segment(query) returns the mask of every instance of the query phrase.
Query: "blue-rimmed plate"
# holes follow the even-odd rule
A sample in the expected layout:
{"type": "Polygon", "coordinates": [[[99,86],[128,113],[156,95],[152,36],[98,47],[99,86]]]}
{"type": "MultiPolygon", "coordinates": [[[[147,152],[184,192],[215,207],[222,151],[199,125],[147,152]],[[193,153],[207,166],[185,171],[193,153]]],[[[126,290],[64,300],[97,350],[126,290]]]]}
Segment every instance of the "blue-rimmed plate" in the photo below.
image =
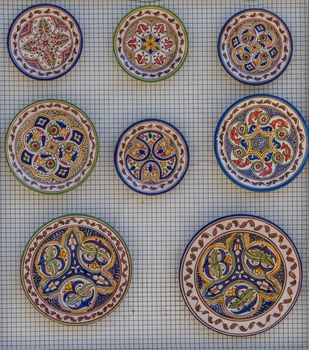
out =
{"type": "Polygon", "coordinates": [[[115,166],[120,177],[127,186],[140,193],[148,195],[154,195],[161,194],[170,190],[176,186],[183,178],[187,170],[189,163],[189,152],[187,143],[183,135],[173,125],[158,119],[144,119],[132,125],[122,133],[117,143],[115,150],[115,166]]]}
{"type": "Polygon", "coordinates": [[[293,243],[284,231],[269,221],[259,217],[246,215],[234,215],[215,220],[204,227],[195,235],[185,250],[180,267],[180,284],[183,297],[192,314],[202,323],[213,330],[226,335],[243,336],[258,334],[271,328],[281,321],[291,310],[297,299],[301,288],[302,276],[301,261],[296,248],[293,243]]]}
{"type": "Polygon", "coordinates": [[[289,64],[292,54],[293,48],[291,35],[289,30],[285,23],[276,15],[268,11],[260,9],[249,9],[240,12],[232,16],[224,25],[219,36],[218,43],[218,53],[222,64],[226,71],[235,79],[245,84],[258,85],[268,83],[277,78],[282,74],[289,64]]]}
{"type": "Polygon", "coordinates": [[[32,78],[42,80],[49,80],[58,78],[72,69],[79,59],[82,51],[83,42],[81,29],[75,18],[67,11],[59,6],[48,4],[39,4],[30,7],[21,12],[14,20],[9,31],[7,40],[8,50],[11,58],[16,67],[23,73],[32,78]]]}
{"type": "Polygon", "coordinates": [[[276,189],[288,184],[297,177],[303,168],[308,158],[308,130],[304,120],[299,111],[289,103],[281,98],[269,95],[251,95],[237,101],[225,111],[216,128],[214,145],[218,162],[224,172],[233,182],[246,189],[256,191],[268,191],[276,189]]]}

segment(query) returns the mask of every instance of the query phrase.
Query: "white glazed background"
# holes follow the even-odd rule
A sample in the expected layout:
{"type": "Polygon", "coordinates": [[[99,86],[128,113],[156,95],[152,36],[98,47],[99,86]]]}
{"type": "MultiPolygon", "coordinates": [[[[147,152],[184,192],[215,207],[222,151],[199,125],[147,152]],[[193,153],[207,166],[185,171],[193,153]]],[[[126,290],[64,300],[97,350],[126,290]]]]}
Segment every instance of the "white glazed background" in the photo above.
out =
{"type": "Polygon", "coordinates": [[[22,186],[14,177],[5,162],[3,148],[0,157],[0,213],[1,217],[0,234],[1,277],[0,294],[0,348],[16,350],[123,349],[306,349],[308,328],[307,314],[309,299],[308,281],[309,275],[308,235],[309,175],[307,165],[301,175],[289,186],[271,193],[254,193],[239,188],[226,178],[217,164],[213,150],[213,135],[218,119],[227,107],[237,99],[251,93],[270,93],[285,98],[301,111],[308,123],[309,107],[308,95],[309,75],[308,61],[309,49],[309,5],[307,0],[248,1],[244,0],[167,0],[155,2],[172,10],[183,20],[189,32],[190,48],[188,59],[177,75],[165,81],[154,84],[143,83],[128,76],[118,65],[112,51],[112,37],[114,28],[126,12],[142,3],[126,0],[52,1],[68,10],[79,20],[84,36],[84,50],[80,61],[68,75],[51,82],[34,81],[18,72],[11,62],[6,49],[6,36],[10,23],[21,10],[34,3],[30,0],[0,0],[0,47],[0,141],[2,146],[9,122],[20,109],[33,101],[46,98],[64,99],[82,108],[92,119],[99,134],[100,144],[99,159],[92,175],[82,186],[69,193],[56,196],[44,196],[22,186]],[[215,333],[199,323],[191,314],[182,299],[178,285],[178,270],[182,252],[194,233],[211,220],[234,213],[245,213],[259,215],[274,222],[289,234],[298,248],[303,262],[304,276],[302,292],[292,312],[276,327],[260,335],[241,339],[228,337],[215,333]],[[74,212],[93,215],[115,227],[128,244],[133,260],[133,277],[131,286],[125,300],[114,313],[94,324],[78,327],[63,326],[49,320],[36,311],[27,299],[20,283],[19,271],[20,257],[29,238],[39,226],[58,216],[74,212]],[[282,77],[268,85],[261,87],[250,87],[234,81],[221,67],[216,51],[217,36],[223,24],[232,14],[248,7],[261,7],[274,12],[287,22],[294,40],[294,54],[290,65],[282,77]],[[189,169],[182,183],[169,193],[154,197],[143,196],[127,188],[118,177],[113,164],[113,152],[116,141],[123,130],[132,123],[146,117],[157,117],[170,122],[183,132],[189,144],[191,156],[189,169]]]}

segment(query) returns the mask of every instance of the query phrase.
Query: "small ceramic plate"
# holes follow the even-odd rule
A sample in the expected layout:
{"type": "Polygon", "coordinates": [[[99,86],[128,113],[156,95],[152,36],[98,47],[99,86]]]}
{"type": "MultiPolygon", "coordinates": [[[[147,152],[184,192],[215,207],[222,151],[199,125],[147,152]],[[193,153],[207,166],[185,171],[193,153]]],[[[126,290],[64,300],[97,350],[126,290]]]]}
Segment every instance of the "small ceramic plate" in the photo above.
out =
{"type": "Polygon", "coordinates": [[[134,78],[150,82],[158,81],[168,78],[181,68],[186,58],[188,50],[188,37],[185,26],[175,14],[164,8],[157,6],[143,6],[135,9],[123,17],[116,29],[114,35],[114,49],[115,55],[121,67],[134,78]]]}
{"type": "Polygon", "coordinates": [[[183,178],[187,170],[189,162],[189,153],[188,146],[183,135],[175,127],[168,123],[157,119],[145,119],[132,125],[122,133],[115,148],[115,166],[120,177],[127,186],[137,192],[148,195],[157,195],[168,191],[175,187],[183,178]]]}
{"type": "Polygon", "coordinates": [[[65,74],[77,63],[81,54],[83,43],[81,30],[78,23],[71,14],[59,6],[48,4],[38,4],[30,7],[26,9],[17,16],[11,25],[8,35],[8,50],[11,58],[16,67],[23,73],[28,76],[35,79],[44,80],[56,79],[65,74]]]}
{"type": "Polygon", "coordinates": [[[272,223],[259,217],[243,215],[237,215],[217,219],[200,230],[188,245],[182,259],[180,271],[180,283],[183,296],[186,303],[193,315],[206,326],[222,334],[237,336],[245,336],[260,333],[273,327],[285,317],[294,305],[300,292],[302,276],[301,262],[296,249],[289,237],[278,227],[272,223]]]}
{"type": "Polygon", "coordinates": [[[218,40],[218,53],[222,64],[226,71],[235,79],[243,83],[255,85],[265,84],[279,77],[287,67],[291,59],[293,48],[291,35],[287,26],[279,17],[269,11],[258,9],[249,9],[238,13],[231,17],[224,25],[218,40]]]}
{"type": "Polygon", "coordinates": [[[234,182],[245,189],[257,191],[270,191],[286,185],[296,178],[303,168],[308,158],[308,131],[302,116],[292,105],[278,97],[267,95],[251,95],[237,101],[225,111],[218,124],[215,135],[215,149],[218,162],[225,174],[234,182]]]}
{"type": "Polygon", "coordinates": [[[30,104],[18,113],[12,122],[8,130],[6,140],[6,154],[9,165],[16,177],[25,185],[34,190],[49,194],[65,192],[74,188],[80,184],[89,176],[95,165],[98,152],[98,140],[94,126],[85,113],[75,106],[67,102],[56,100],[44,100],[30,104]]]}
{"type": "Polygon", "coordinates": [[[21,278],[25,293],[35,307],[43,314],[53,320],[68,324],[83,324],[92,322],[106,316],[116,308],[124,297],[129,287],[131,276],[131,262],[129,252],[124,242],[117,232],[110,226],[92,217],[80,215],[74,215],[57,218],[40,228],[30,240],[24,251],[21,266],[21,278]]]}

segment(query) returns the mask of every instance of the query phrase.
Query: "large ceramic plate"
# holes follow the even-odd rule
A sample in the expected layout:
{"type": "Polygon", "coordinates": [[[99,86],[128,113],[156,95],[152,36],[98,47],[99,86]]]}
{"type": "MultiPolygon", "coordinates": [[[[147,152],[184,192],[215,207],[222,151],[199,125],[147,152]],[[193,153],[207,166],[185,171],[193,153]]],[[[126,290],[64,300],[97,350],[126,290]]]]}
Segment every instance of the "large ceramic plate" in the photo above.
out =
{"type": "Polygon", "coordinates": [[[181,263],[180,274],[180,281],[183,297],[192,314],[201,322],[213,330],[227,335],[242,336],[255,334],[268,330],[282,320],[292,308],[298,297],[301,286],[302,273],[301,262],[296,249],[289,237],[278,227],[272,223],[259,217],[243,215],[234,215],[236,216],[225,217],[212,222],[200,230],[187,246],[181,263]]]}
{"type": "Polygon", "coordinates": [[[92,217],[77,215],[72,215],[58,218],[48,223],[39,229],[30,240],[23,254],[21,268],[21,279],[26,294],[36,309],[52,320],[68,324],[83,324],[95,321],[107,315],[117,307],[124,297],[129,287],[131,276],[131,262],[128,249],[119,234],[110,226],[92,217]]]}
{"type": "Polygon", "coordinates": [[[218,124],[215,135],[215,149],[218,162],[224,172],[233,182],[246,189],[257,191],[268,191],[280,188],[294,180],[302,170],[308,158],[308,131],[304,120],[299,111],[288,102],[278,97],[267,95],[251,95],[237,101],[225,111],[218,124]]]}
{"type": "Polygon", "coordinates": [[[44,100],[30,104],[18,113],[9,127],[6,140],[6,153],[9,166],[17,178],[25,185],[32,189],[43,193],[50,194],[65,192],[78,186],[88,177],[94,168],[98,152],[98,140],[94,126],[86,114],[77,107],[65,101],[53,100],[44,100]]]}

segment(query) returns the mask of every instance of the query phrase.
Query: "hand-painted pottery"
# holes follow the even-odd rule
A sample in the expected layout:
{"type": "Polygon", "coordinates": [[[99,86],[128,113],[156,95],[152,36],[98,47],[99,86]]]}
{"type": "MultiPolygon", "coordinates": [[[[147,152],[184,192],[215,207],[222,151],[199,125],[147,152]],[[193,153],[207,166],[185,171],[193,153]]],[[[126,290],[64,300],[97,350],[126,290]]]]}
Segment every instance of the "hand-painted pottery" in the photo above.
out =
{"type": "Polygon", "coordinates": [[[301,262],[296,249],[289,237],[278,227],[265,219],[244,215],[220,218],[201,229],[188,245],[183,256],[180,269],[180,282],[182,294],[187,305],[194,316],[205,325],[220,333],[236,336],[245,336],[260,333],[269,329],[282,320],[294,306],[300,292],[302,275],[301,262]]]}
{"type": "Polygon", "coordinates": [[[117,232],[108,225],[94,218],[80,215],[59,217],[48,223],[38,230],[30,240],[23,254],[21,269],[21,279],[26,294],[32,303],[41,313],[53,320],[68,324],[83,324],[95,321],[106,316],[116,308],[124,297],[129,287],[131,276],[131,262],[129,252],[124,242],[117,232]]]}
{"type": "Polygon", "coordinates": [[[308,157],[308,131],[301,115],[291,104],[277,97],[268,95],[250,95],[236,102],[226,110],[218,124],[215,135],[215,148],[217,159],[224,173],[234,182],[240,186],[249,190],[260,191],[270,191],[286,185],[296,178],[303,168],[308,157]]]}
{"type": "Polygon", "coordinates": [[[20,71],[31,78],[43,80],[48,80],[57,78],[67,73],[77,62],[81,54],[82,48],[82,33],[78,23],[72,15],[61,7],[49,4],[40,4],[29,7],[18,15],[13,22],[8,33],[8,51],[13,62],[20,71]]]}
{"type": "Polygon", "coordinates": [[[157,195],[169,191],[181,181],[187,170],[189,162],[189,155],[188,146],[182,134],[175,127],[168,123],[157,119],[145,119],[130,126],[120,137],[115,149],[115,166],[120,177],[128,187],[140,193],[148,195],[157,195]]]}
{"type": "Polygon", "coordinates": [[[224,26],[220,34],[218,41],[218,53],[223,66],[228,73],[234,78],[239,81],[246,84],[258,85],[267,83],[279,77],[287,67],[291,58],[293,49],[291,35],[288,28],[280,18],[271,12],[259,9],[249,9],[236,14],[229,19],[224,26]]]}
{"type": "Polygon", "coordinates": [[[185,26],[175,14],[166,9],[156,6],[145,6],[133,10],[123,17],[116,29],[114,35],[114,49],[115,55],[121,67],[134,78],[150,82],[158,81],[169,77],[179,70],[186,58],[188,50],[188,37],[185,26]]]}
{"type": "Polygon", "coordinates": [[[34,190],[49,194],[64,192],[72,189],[79,185],[89,176],[95,165],[98,152],[98,140],[94,126],[85,113],[75,106],[66,102],[57,100],[42,100],[29,105],[19,112],[12,122],[7,132],[6,145],[6,153],[9,166],[18,179],[25,185],[34,190]]]}

